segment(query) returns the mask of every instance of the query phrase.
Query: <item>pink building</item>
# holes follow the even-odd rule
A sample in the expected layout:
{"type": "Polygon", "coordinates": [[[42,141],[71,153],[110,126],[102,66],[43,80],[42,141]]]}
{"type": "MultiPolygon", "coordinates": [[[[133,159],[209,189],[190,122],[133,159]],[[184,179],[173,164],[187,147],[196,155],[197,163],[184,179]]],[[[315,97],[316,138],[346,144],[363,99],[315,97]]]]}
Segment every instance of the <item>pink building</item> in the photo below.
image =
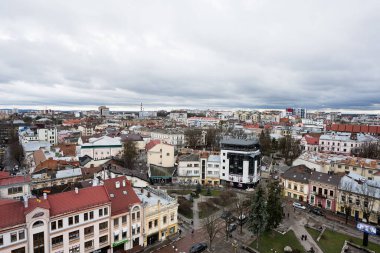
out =
{"type": "Polygon", "coordinates": [[[316,172],[311,172],[309,179],[309,192],[308,201],[310,205],[319,207],[331,211],[336,212],[336,206],[337,190],[340,180],[342,176],[340,175],[336,175],[324,173],[316,172]]]}

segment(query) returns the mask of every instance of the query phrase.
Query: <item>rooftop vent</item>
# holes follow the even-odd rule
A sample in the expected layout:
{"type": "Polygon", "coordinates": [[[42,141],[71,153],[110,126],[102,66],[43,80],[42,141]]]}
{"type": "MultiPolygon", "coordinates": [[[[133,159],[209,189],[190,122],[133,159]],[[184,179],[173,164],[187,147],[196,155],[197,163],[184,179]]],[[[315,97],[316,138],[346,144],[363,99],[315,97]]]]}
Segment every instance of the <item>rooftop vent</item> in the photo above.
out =
{"type": "Polygon", "coordinates": [[[116,188],[120,188],[120,182],[118,180],[116,183],[115,181],[115,186],[116,188]]]}
{"type": "Polygon", "coordinates": [[[110,195],[111,198],[114,198],[115,196],[112,192],[110,195]]]}
{"type": "Polygon", "coordinates": [[[123,194],[126,195],[127,195],[127,191],[123,191],[123,194]]]}
{"type": "Polygon", "coordinates": [[[78,194],[79,192],[79,190],[76,186],[75,188],[75,193],[78,194]]]}

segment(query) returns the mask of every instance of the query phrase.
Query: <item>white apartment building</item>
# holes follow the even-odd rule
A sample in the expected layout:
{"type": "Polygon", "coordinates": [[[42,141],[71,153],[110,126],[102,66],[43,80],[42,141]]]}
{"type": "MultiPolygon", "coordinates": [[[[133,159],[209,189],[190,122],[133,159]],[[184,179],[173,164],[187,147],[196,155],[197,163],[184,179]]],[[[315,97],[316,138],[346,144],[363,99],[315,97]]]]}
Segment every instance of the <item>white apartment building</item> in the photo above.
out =
{"type": "Polygon", "coordinates": [[[95,129],[93,127],[89,126],[78,126],[78,131],[80,131],[82,136],[91,136],[95,134],[95,129]]]}
{"type": "Polygon", "coordinates": [[[360,148],[364,143],[371,142],[375,142],[379,140],[379,139],[373,136],[359,133],[358,134],[346,133],[338,133],[332,132],[334,133],[321,135],[319,141],[319,152],[326,152],[344,154],[348,155],[356,148],[360,148]]]}
{"type": "Polygon", "coordinates": [[[258,141],[254,139],[249,140],[237,139],[225,139],[221,141],[221,151],[220,155],[221,159],[221,163],[220,176],[221,184],[229,184],[232,186],[241,188],[252,187],[258,183],[261,178],[260,174],[261,160],[261,155],[259,147],[258,141]]]}
{"type": "Polygon", "coordinates": [[[183,184],[195,184],[199,183],[205,185],[218,185],[220,182],[220,155],[211,155],[207,152],[203,152],[199,154],[182,155],[178,160],[178,170],[177,182],[183,184]]]}
{"type": "Polygon", "coordinates": [[[53,145],[57,145],[58,143],[58,141],[57,128],[40,128],[42,129],[37,129],[37,133],[39,141],[44,141],[48,142],[53,145]]]}
{"type": "Polygon", "coordinates": [[[180,148],[184,146],[185,144],[185,136],[183,131],[179,129],[156,129],[150,132],[151,140],[160,140],[165,143],[175,146],[175,148],[180,148]]]}
{"type": "Polygon", "coordinates": [[[94,159],[94,160],[98,160],[107,159],[118,155],[122,152],[123,148],[120,137],[114,137],[114,138],[106,136],[102,136],[104,137],[96,138],[90,138],[89,142],[87,143],[83,143],[81,146],[81,153],[80,151],[81,156],[83,156],[87,155],[94,159]]]}

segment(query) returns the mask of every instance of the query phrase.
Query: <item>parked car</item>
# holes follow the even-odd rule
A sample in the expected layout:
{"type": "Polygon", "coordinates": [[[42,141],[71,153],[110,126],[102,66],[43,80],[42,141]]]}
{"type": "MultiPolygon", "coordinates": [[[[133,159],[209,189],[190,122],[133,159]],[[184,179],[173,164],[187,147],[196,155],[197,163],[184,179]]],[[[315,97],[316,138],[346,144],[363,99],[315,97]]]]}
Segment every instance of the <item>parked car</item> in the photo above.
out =
{"type": "Polygon", "coordinates": [[[317,208],[313,207],[315,208],[311,208],[309,211],[309,212],[313,212],[312,213],[317,215],[322,216],[324,215],[321,209],[317,208]]]}
{"type": "Polygon", "coordinates": [[[297,202],[294,202],[293,205],[293,207],[299,208],[304,210],[307,208],[301,204],[297,202]]]}
{"type": "Polygon", "coordinates": [[[223,211],[221,215],[221,218],[225,220],[226,220],[232,216],[232,213],[229,211],[223,211]]]}
{"type": "Polygon", "coordinates": [[[205,251],[207,248],[207,244],[205,243],[197,243],[193,245],[192,245],[189,251],[189,253],[199,253],[205,251]]]}
{"type": "Polygon", "coordinates": [[[230,234],[231,233],[235,230],[236,230],[237,226],[237,224],[233,223],[231,224],[229,224],[228,228],[227,226],[227,230],[230,234]]]}

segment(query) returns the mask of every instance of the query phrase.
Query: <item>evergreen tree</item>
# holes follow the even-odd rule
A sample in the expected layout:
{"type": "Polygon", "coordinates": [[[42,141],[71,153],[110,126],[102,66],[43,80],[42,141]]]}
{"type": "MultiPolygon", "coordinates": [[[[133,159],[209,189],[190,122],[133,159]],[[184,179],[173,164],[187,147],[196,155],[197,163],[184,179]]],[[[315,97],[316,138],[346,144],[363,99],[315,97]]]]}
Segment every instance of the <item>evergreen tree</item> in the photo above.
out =
{"type": "Polygon", "coordinates": [[[123,154],[124,166],[129,169],[134,169],[135,163],[138,156],[138,151],[135,142],[128,140],[124,142],[124,152],[123,154]]]}
{"type": "Polygon", "coordinates": [[[249,230],[257,236],[256,241],[256,247],[258,250],[259,242],[259,238],[261,234],[265,231],[267,224],[267,217],[268,217],[266,205],[266,193],[263,187],[262,187],[260,183],[257,188],[252,197],[251,206],[250,205],[249,226],[249,230]]]}
{"type": "Polygon", "coordinates": [[[267,206],[266,205],[268,217],[267,230],[269,230],[275,228],[281,223],[283,216],[283,209],[281,205],[281,191],[280,184],[278,184],[278,182],[273,181],[269,183],[268,191],[267,206]]]}

